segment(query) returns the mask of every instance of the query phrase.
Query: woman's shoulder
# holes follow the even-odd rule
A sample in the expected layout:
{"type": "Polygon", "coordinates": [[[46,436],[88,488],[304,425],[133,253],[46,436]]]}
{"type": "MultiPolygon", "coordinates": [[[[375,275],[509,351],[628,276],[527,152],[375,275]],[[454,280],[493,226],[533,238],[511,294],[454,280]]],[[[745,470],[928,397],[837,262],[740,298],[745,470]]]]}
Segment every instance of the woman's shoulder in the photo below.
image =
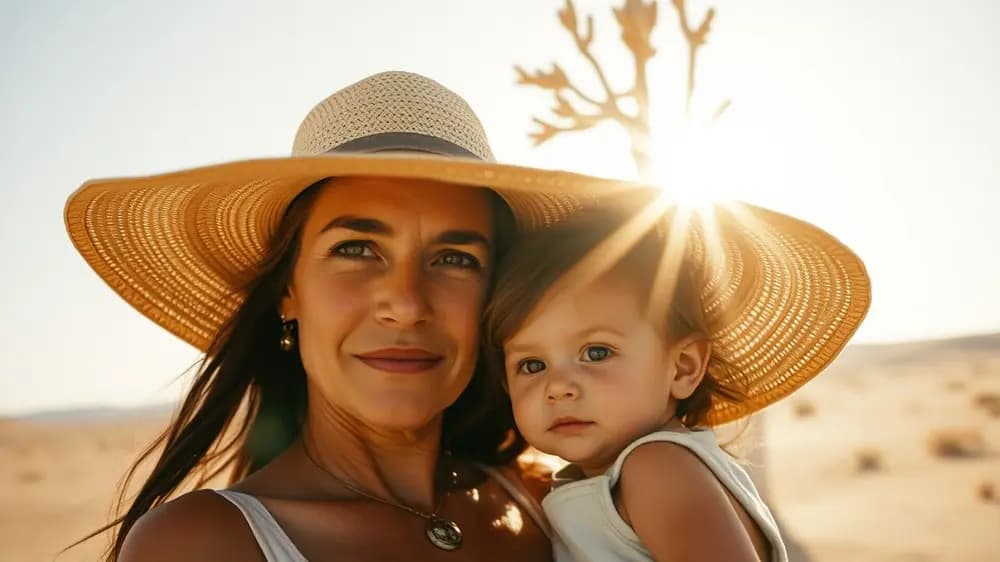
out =
{"type": "Polygon", "coordinates": [[[539,455],[523,454],[514,461],[509,470],[516,476],[526,489],[536,500],[540,501],[551,490],[553,470],[551,466],[540,459],[539,455]]]}
{"type": "Polygon", "coordinates": [[[182,495],[151,510],[141,517],[127,534],[119,560],[123,562],[155,562],[180,559],[193,561],[226,559],[259,560],[260,556],[256,542],[240,511],[227,500],[212,490],[198,490],[182,495]]]}

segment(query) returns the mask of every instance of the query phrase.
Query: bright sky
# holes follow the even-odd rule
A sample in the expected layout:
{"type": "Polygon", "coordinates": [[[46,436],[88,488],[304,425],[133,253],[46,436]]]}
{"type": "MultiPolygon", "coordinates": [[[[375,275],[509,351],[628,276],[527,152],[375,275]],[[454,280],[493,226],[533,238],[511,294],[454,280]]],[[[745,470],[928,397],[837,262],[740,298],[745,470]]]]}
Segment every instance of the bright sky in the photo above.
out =
{"type": "MultiPolygon", "coordinates": [[[[587,88],[597,84],[554,15],[562,0],[507,0],[503,2],[368,0],[364,2],[181,0],[143,8],[144,2],[41,0],[0,3],[0,130],[5,131],[0,167],[6,176],[0,188],[0,240],[9,253],[0,286],[5,314],[0,326],[0,414],[92,405],[133,405],[175,398],[183,385],[170,382],[198,357],[193,350],[133,311],[90,270],[69,243],[61,220],[65,198],[87,178],[155,173],[231,159],[288,154],[297,125],[312,105],[342,86],[381,70],[400,69],[426,74],[462,94],[482,117],[497,155],[503,161],[618,177],[634,174],[624,136],[611,125],[534,149],[527,138],[532,116],[548,114],[550,94],[514,85],[513,63],[533,69],[557,60],[587,88]]],[[[726,186],[725,194],[803,217],[834,233],[866,259],[874,284],[872,309],[855,342],[892,341],[1000,330],[1000,221],[1000,151],[1000,4],[987,0],[944,3],[920,0],[802,2],[797,0],[721,0],[709,44],[701,51],[694,117],[702,121],[727,97],[734,102],[714,129],[692,138],[675,135],[682,110],[687,57],[670,1],[662,0],[654,43],[661,51],[650,65],[652,105],[669,157],[700,163],[726,186]]],[[[597,56],[618,66],[609,73],[621,90],[629,86],[630,72],[610,9],[622,0],[579,0],[578,11],[597,15],[597,56]]],[[[709,2],[688,0],[696,22],[709,2]]]]}

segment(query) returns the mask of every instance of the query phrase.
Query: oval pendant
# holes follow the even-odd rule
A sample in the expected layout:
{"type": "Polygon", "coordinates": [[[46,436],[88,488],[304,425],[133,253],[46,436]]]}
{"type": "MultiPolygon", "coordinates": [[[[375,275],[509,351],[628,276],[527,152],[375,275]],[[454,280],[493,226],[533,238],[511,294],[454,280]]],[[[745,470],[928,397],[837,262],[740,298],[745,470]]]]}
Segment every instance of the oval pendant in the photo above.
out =
{"type": "Polygon", "coordinates": [[[432,544],[438,548],[448,551],[454,550],[460,547],[462,543],[462,532],[458,525],[453,521],[434,516],[428,519],[426,526],[426,533],[427,537],[432,544]]]}

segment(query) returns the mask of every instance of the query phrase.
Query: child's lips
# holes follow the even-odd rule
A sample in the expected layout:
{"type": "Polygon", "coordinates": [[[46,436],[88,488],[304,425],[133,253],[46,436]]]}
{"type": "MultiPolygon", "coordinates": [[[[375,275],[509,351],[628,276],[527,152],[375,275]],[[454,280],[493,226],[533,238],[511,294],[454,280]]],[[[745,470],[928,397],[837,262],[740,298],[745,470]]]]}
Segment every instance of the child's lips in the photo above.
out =
{"type": "Polygon", "coordinates": [[[594,422],[571,417],[559,417],[550,426],[548,430],[558,433],[571,434],[579,433],[594,425],[594,422]]]}

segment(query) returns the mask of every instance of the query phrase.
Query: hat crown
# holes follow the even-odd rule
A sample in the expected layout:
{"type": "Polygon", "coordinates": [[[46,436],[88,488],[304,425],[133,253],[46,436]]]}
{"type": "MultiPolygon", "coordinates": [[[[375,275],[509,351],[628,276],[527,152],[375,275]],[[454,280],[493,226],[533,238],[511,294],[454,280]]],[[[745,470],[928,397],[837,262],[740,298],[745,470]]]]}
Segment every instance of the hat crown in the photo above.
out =
{"type": "Polygon", "coordinates": [[[495,161],[483,125],[466,101],[452,91],[435,81],[417,74],[398,71],[388,71],[369,76],[334,93],[316,105],[306,116],[297,132],[292,151],[292,156],[314,156],[329,152],[346,143],[377,135],[398,133],[431,137],[459,147],[483,160],[495,161]]]}

